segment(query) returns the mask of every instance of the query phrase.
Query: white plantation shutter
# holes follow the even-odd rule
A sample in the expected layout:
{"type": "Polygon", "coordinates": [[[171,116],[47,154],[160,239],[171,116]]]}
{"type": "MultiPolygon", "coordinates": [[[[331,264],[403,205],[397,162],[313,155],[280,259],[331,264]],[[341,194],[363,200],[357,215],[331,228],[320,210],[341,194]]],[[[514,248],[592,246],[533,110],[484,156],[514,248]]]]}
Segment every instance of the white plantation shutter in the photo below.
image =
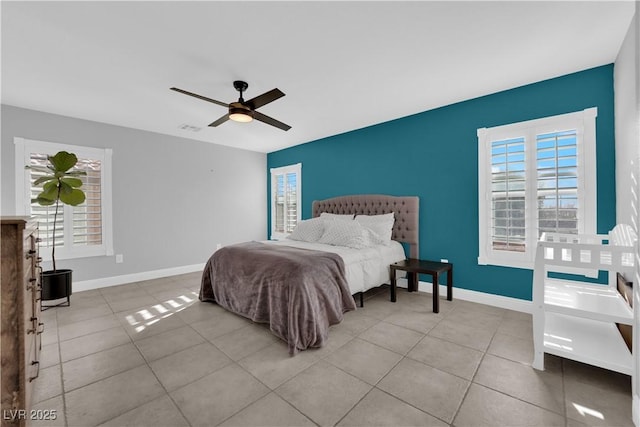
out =
{"type": "Polygon", "coordinates": [[[578,198],[578,157],[577,134],[576,129],[567,131],[536,135],[537,167],[538,222],[538,238],[544,232],[550,232],[578,234],[579,207],[578,198]]]}
{"type": "MultiPolygon", "coordinates": [[[[39,227],[39,236],[41,240],[40,248],[51,248],[53,244],[54,217],[56,208],[55,205],[46,206],[42,206],[36,203],[31,203],[31,213],[37,220],[39,227]]],[[[64,210],[62,205],[58,210],[56,233],[56,247],[64,246],[64,210]]],[[[36,187],[32,184],[38,179],[46,173],[30,169],[30,200],[35,199],[41,191],[41,186],[36,187]]],[[[29,165],[38,166],[46,167],[48,162],[46,154],[38,153],[31,153],[29,165]]]]}
{"type": "Polygon", "coordinates": [[[84,182],[81,188],[85,193],[86,199],[83,204],[73,207],[73,245],[102,245],[102,215],[101,192],[101,174],[102,162],[94,159],[79,159],[75,169],[85,171],[87,175],[78,177],[84,182]]]}
{"type": "Polygon", "coordinates": [[[287,233],[291,233],[297,224],[298,219],[297,188],[298,173],[293,172],[285,173],[285,180],[284,203],[285,207],[284,232],[287,233]]]}
{"type": "Polygon", "coordinates": [[[595,122],[596,108],[578,112],[491,128],[478,129],[479,187],[479,264],[487,264],[531,268],[537,241],[543,232],[576,233],[596,233],[595,122]]]}
{"type": "Polygon", "coordinates": [[[285,182],[285,174],[274,174],[275,184],[275,213],[274,220],[275,222],[274,231],[283,233],[285,229],[285,209],[286,205],[285,182]]]}
{"type": "Polygon", "coordinates": [[[293,231],[301,217],[301,210],[300,206],[301,194],[301,164],[294,165],[271,169],[271,220],[272,224],[271,229],[271,239],[277,239],[284,238],[293,231]]]}
{"type": "Polygon", "coordinates": [[[493,248],[497,250],[507,250],[521,252],[525,250],[525,142],[524,137],[491,142],[491,211],[492,215],[491,228],[491,240],[493,248]]]}
{"type": "MultiPolygon", "coordinates": [[[[111,195],[111,150],[91,148],[15,138],[16,148],[16,197],[17,215],[33,215],[38,221],[42,249],[51,248],[53,240],[53,225],[56,205],[44,206],[30,202],[41,192],[42,186],[34,187],[33,182],[45,173],[30,169],[25,170],[24,166],[28,164],[47,167],[47,156],[64,150],[76,154],[79,160],[73,170],[82,170],[87,174],[77,177],[83,181],[82,189],[86,196],[85,202],[75,207],[61,204],[58,213],[56,232],[56,259],[60,259],[113,254],[110,205],[111,195]]],[[[43,249],[42,254],[45,260],[49,260],[50,252],[43,249]]]]}

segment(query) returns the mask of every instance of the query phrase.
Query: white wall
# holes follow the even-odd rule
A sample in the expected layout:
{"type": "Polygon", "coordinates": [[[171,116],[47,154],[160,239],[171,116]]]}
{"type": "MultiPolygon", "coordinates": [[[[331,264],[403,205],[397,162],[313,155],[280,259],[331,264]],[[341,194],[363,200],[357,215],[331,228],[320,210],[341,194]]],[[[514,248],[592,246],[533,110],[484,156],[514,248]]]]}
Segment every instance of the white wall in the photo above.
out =
{"type": "Polygon", "coordinates": [[[617,57],[614,68],[615,117],[616,181],[616,217],[617,223],[633,224],[638,231],[638,224],[634,224],[634,210],[631,202],[634,196],[632,189],[632,162],[637,161],[640,156],[640,143],[638,135],[637,86],[637,80],[638,71],[636,63],[639,46],[637,42],[636,31],[638,18],[636,14],[630,26],[625,39],[617,57]]]}
{"type": "MultiPolygon", "coordinates": [[[[633,340],[634,344],[633,352],[635,359],[635,377],[632,386],[633,402],[632,411],[633,421],[636,426],[640,426],[640,358],[638,354],[640,349],[640,293],[638,285],[640,282],[640,242],[637,243],[636,250],[636,267],[634,301],[634,313],[635,319],[633,340]]],[[[640,144],[640,15],[640,1],[635,1],[636,12],[632,27],[635,27],[635,50],[636,96],[636,112],[637,132],[636,149],[640,144]]],[[[640,182],[640,159],[635,168],[638,179],[640,182]]],[[[640,219],[640,210],[635,218],[640,219]]]]}
{"type": "MultiPolygon", "coordinates": [[[[640,2],[635,2],[635,8],[636,12],[617,57],[614,67],[616,160],[616,219],[618,223],[625,223],[632,224],[637,232],[639,228],[639,188],[638,183],[640,167],[640,56],[640,20],[638,16],[640,2]]],[[[640,348],[640,292],[637,285],[640,278],[640,269],[637,264],[635,277],[630,280],[636,282],[634,294],[634,313],[635,319],[633,331],[633,339],[634,367],[635,373],[632,383],[632,415],[635,426],[640,426],[640,359],[637,355],[640,348]]],[[[640,260],[640,255],[637,250],[636,261],[640,260]]]]}
{"type": "Polygon", "coordinates": [[[2,105],[1,114],[1,215],[15,214],[14,137],[69,144],[113,149],[113,200],[114,252],[124,256],[124,263],[116,264],[115,257],[97,257],[58,261],[60,267],[74,269],[74,281],[96,281],[117,276],[141,277],[140,273],[204,264],[219,242],[224,245],[249,240],[264,240],[267,234],[266,154],[259,153],[106,124],[2,105]]]}

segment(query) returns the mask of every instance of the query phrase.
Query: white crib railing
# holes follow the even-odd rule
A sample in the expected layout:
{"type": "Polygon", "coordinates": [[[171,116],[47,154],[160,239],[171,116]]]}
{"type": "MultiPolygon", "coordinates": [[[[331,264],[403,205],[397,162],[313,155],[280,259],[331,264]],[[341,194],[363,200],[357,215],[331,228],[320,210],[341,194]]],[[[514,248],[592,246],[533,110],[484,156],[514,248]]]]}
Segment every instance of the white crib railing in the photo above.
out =
{"type": "Polygon", "coordinates": [[[633,311],[618,291],[614,273],[618,272],[630,278],[634,268],[634,247],[637,237],[630,226],[618,225],[607,235],[573,235],[553,233],[545,233],[538,242],[533,277],[533,296],[534,368],[544,370],[544,353],[553,354],[631,375],[633,369],[631,354],[617,330],[616,323],[633,325],[633,311]],[[599,271],[608,271],[607,284],[590,283],[587,279],[597,277],[599,271]],[[550,278],[548,273],[563,273],[573,275],[569,278],[550,278]]]}

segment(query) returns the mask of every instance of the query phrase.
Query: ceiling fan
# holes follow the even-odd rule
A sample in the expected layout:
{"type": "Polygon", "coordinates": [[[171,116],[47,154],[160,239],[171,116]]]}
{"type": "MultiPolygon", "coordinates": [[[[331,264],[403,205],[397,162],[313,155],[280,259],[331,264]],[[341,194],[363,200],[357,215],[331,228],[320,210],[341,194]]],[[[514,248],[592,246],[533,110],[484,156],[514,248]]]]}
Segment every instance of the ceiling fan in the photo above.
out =
{"type": "Polygon", "coordinates": [[[261,95],[245,101],[242,95],[244,91],[248,88],[248,84],[243,81],[233,81],[233,87],[241,93],[238,101],[229,104],[206,97],[174,87],[169,89],[210,102],[228,108],[228,113],[208,125],[214,128],[230,119],[239,122],[249,122],[255,119],[283,130],[287,131],[292,127],[273,118],[256,111],[256,109],[285,96],[283,92],[276,88],[261,95]]]}

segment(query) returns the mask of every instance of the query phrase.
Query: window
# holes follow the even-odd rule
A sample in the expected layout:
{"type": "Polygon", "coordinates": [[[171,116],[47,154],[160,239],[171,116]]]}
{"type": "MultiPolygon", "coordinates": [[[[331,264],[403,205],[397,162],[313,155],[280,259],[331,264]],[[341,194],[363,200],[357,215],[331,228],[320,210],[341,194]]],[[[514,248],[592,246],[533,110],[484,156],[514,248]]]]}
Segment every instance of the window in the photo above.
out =
{"type": "Polygon", "coordinates": [[[278,240],[286,237],[291,233],[301,218],[301,163],[293,165],[271,169],[271,239],[278,240]]]}
{"type": "Polygon", "coordinates": [[[490,128],[478,128],[479,188],[479,263],[532,269],[534,260],[536,243],[543,232],[553,232],[572,234],[596,234],[596,182],[595,129],[596,107],[582,111],[490,128]]]}
{"type": "MultiPolygon", "coordinates": [[[[30,201],[41,191],[41,186],[34,187],[33,183],[42,173],[31,169],[25,169],[25,164],[47,166],[47,157],[63,150],[76,154],[78,158],[75,168],[86,172],[85,176],[78,176],[83,182],[82,190],[87,194],[85,202],[77,206],[60,205],[56,229],[56,259],[64,259],[106,255],[113,255],[111,213],[111,150],[67,145],[19,138],[15,138],[16,154],[15,158],[16,180],[16,210],[18,215],[31,215],[37,218],[42,249],[51,248],[52,244],[55,206],[41,206],[30,201]]],[[[50,251],[42,250],[43,260],[50,260],[50,251]]]]}

